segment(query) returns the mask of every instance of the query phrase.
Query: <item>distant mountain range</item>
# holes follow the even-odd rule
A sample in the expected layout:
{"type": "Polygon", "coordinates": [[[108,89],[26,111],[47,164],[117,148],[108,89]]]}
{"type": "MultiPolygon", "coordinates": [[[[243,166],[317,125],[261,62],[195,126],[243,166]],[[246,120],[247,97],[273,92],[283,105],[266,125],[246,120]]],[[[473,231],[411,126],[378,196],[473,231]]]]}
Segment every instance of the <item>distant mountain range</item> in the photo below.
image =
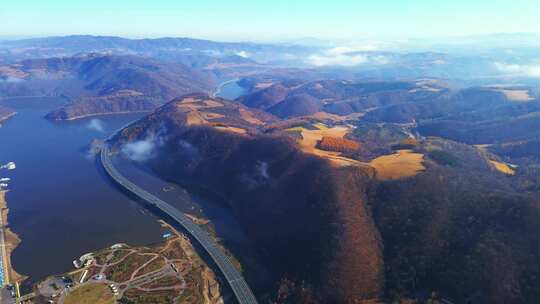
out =
{"type": "Polygon", "coordinates": [[[77,117],[99,114],[106,114],[114,112],[126,112],[146,110],[150,110],[175,97],[194,92],[208,92],[213,88],[215,81],[212,74],[199,71],[178,63],[164,63],[155,59],[132,56],[125,56],[94,54],[86,54],[81,56],[23,60],[17,64],[7,65],[0,69],[0,76],[6,80],[0,83],[1,94],[6,97],[29,96],[63,96],[70,99],[70,103],[58,111],[51,113],[48,117],[52,119],[70,119],[77,117]]]}
{"type": "Polygon", "coordinates": [[[282,45],[260,44],[245,42],[232,43],[186,38],[127,39],[119,37],[81,35],[75,36],[36,38],[20,40],[10,40],[0,41],[0,56],[11,61],[32,58],[67,56],[71,56],[81,53],[96,52],[120,55],[136,55],[156,58],[171,61],[185,60],[196,55],[198,60],[211,60],[211,58],[224,58],[234,56],[253,59],[262,62],[276,62],[287,60],[285,54],[294,55],[305,54],[311,52],[311,47],[291,45],[282,45]]]}
{"type": "Polygon", "coordinates": [[[357,82],[333,80],[321,80],[312,82],[290,81],[280,82],[265,88],[240,97],[239,101],[251,107],[262,109],[283,118],[312,115],[318,112],[323,112],[344,116],[357,113],[361,113],[395,103],[401,103],[405,100],[414,101],[427,100],[436,96],[447,90],[444,83],[433,80],[420,80],[416,82],[357,82]]]}
{"type": "Polygon", "coordinates": [[[190,67],[199,69],[208,68],[218,70],[223,79],[234,77],[234,73],[223,73],[222,69],[227,66],[236,65],[249,66],[252,72],[256,66],[277,67],[316,68],[339,76],[347,73],[356,79],[408,79],[422,77],[430,77],[465,80],[469,83],[484,84],[492,84],[500,81],[500,77],[510,76],[517,82],[530,81],[531,76],[526,67],[538,65],[539,59],[537,55],[540,47],[536,34],[502,34],[498,35],[442,39],[410,40],[398,43],[392,43],[388,48],[370,47],[369,41],[357,44],[351,42],[342,44],[298,43],[267,44],[244,42],[223,42],[186,38],[129,39],[118,37],[81,35],[77,36],[51,37],[0,41],[0,63],[13,63],[26,59],[75,56],[81,53],[99,53],[113,55],[130,55],[156,58],[163,61],[181,63],[190,67]]]}

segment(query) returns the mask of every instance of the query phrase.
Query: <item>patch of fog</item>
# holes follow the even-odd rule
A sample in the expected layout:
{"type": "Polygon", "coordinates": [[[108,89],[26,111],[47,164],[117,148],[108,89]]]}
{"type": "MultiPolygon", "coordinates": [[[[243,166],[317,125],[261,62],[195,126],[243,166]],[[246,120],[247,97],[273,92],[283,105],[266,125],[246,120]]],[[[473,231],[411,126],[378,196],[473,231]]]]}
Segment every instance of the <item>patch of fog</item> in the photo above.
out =
{"type": "Polygon", "coordinates": [[[103,142],[101,141],[95,140],[91,142],[91,143],[86,154],[85,158],[89,160],[94,160],[94,159],[100,152],[103,146],[103,142]]]}
{"type": "Polygon", "coordinates": [[[247,52],[242,50],[242,51],[237,52],[236,55],[243,58],[249,58],[250,56],[251,55],[247,52]]]}
{"type": "Polygon", "coordinates": [[[258,161],[255,165],[254,170],[248,170],[248,172],[245,172],[240,175],[240,180],[248,189],[252,189],[260,187],[266,184],[270,178],[268,171],[269,167],[268,163],[263,161],[258,161]]]}
{"type": "Polygon", "coordinates": [[[184,140],[180,140],[178,144],[181,153],[190,156],[194,156],[198,155],[198,149],[190,143],[189,142],[184,140]]]}
{"type": "Polygon", "coordinates": [[[540,78],[540,65],[530,65],[512,64],[501,62],[495,62],[494,65],[496,69],[503,73],[518,76],[523,76],[536,78],[540,78]]]}
{"type": "Polygon", "coordinates": [[[378,47],[374,44],[358,44],[360,45],[346,46],[341,46],[333,47],[325,52],[329,55],[339,55],[351,53],[356,52],[363,52],[374,51],[378,50],[378,47]]]}
{"type": "Polygon", "coordinates": [[[24,79],[16,77],[9,76],[5,78],[0,78],[0,82],[7,83],[19,83],[25,81],[24,79]]]}
{"type": "Polygon", "coordinates": [[[146,140],[141,140],[125,144],[121,149],[122,153],[130,159],[135,161],[140,162],[146,161],[150,159],[154,156],[155,150],[155,144],[153,139],[144,139],[146,140]]]}
{"type": "Polygon", "coordinates": [[[122,146],[121,151],[126,157],[134,161],[138,162],[142,162],[147,161],[153,158],[158,148],[162,146],[166,143],[168,139],[167,135],[167,128],[162,124],[155,133],[147,133],[144,139],[131,142],[127,143],[122,146]]]}
{"type": "Polygon", "coordinates": [[[93,118],[95,119],[91,119],[87,125],[87,127],[88,129],[100,132],[104,132],[105,130],[103,121],[99,119],[93,118]]]}
{"type": "Polygon", "coordinates": [[[246,173],[242,173],[239,178],[241,183],[248,189],[250,190],[258,187],[259,185],[259,184],[256,179],[255,179],[248,174],[246,173]]]}
{"type": "Polygon", "coordinates": [[[268,164],[267,162],[259,161],[256,166],[256,167],[259,172],[260,176],[266,179],[270,178],[269,177],[268,172],[268,164]]]}
{"type": "Polygon", "coordinates": [[[323,55],[312,55],[308,57],[308,63],[315,66],[341,66],[350,67],[366,63],[368,62],[368,57],[364,55],[337,55],[333,56],[323,55]]]}
{"type": "Polygon", "coordinates": [[[297,55],[289,53],[286,53],[282,55],[282,58],[286,60],[297,60],[299,57],[297,55]]]}
{"type": "Polygon", "coordinates": [[[335,47],[318,54],[313,54],[307,58],[307,63],[316,66],[338,66],[351,67],[366,64],[374,64],[381,65],[388,64],[390,61],[388,57],[380,55],[374,55],[363,53],[361,52],[373,51],[377,49],[377,47],[373,45],[352,46],[354,47],[345,46],[335,47]]]}
{"type": "Polygon", "coordinates": [[[202,52],[209,56],[215,57],[219,57],[223,56],[223,53],[221,51],[209,49],[207,50],[203,50],[202,52]]]}

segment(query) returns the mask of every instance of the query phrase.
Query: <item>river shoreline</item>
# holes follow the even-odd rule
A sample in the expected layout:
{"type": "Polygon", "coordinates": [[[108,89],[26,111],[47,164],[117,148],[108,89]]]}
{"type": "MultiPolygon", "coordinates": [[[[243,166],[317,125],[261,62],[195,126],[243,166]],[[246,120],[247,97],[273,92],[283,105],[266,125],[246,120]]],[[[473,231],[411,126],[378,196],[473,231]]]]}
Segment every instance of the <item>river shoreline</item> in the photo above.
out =
{"type": "Polygon", "coordinates": [[[22,292],[28,292],[33,284],[53,274],[65,272],[72,268],[72,259],[84,253],[116,243],[123,242],[138,246],[155,242],[161,238],[158,225],[152,217],[142,213],[141,207],[111,184],[96,167],[95,161],[87,155],[89,143],[139,118],[144,114],[107,115],[100,118],[102,128],[93,128],[89,118],[67,122],[53,122],[43,118],[46,114],[65,103],[65,98],[36,98],[22,101],[15,99],[0,102],[2,106],[18,113],[0,128],[2,162],[15,161],[18,169],[9,171],[1,170],[1,177],[10,177],[9,191],[5,194],[9,211],[9,227],[17,236],[6,231],[7,240],[19,246],[10,248],[11,266],[22,276],[14,275],[15,278],[26,278],[21,285],[22,292]]]}
{"type": "Polygon", "coordinates": [[[87,118],[98,118],[104,116],[122,115],[129,114],[151,113],[154,110],[146,110],[142,111],[127,111],[113,112],[99,113],[83,115],[75,116],[63,119],[58,119],[48,118],[46,117],[44,118],[52,122],[65,122],[74,121],[87,118]]]}
{"type": "Polygon", "coordinates": [[[223,87],[231,83],[239,82],[240,78],[236,78],[234,79],[228,80],[223,82],[218,85],[216,89],[212,92],[210,96],[213,98],[219,97],[219,96],[221,93],[223,87]]]}
{"type": "Polygon", "coordinates": [[[0,117],[0,128],[2,125],[2,123],[8,120],[17,114],[17,112],[12,112],[0,117]]]}
{"type": "Polygon", "coordinates": [[[1,227],[0,228],[3,231],[0,231],[3,235],[5,252],[2,251],[2,260],[5,267],[5,282],[13,284],[14,283],[23,281],[26,277],[16,272],[14,268],[12,267],[11,258],[12,253],[21,242],[21,240],[17,234],[16,234],[9,228],[8,219],[9,210],[7,204],[6,195],[7,191],[2,190],[0,193],[1,227]]]}

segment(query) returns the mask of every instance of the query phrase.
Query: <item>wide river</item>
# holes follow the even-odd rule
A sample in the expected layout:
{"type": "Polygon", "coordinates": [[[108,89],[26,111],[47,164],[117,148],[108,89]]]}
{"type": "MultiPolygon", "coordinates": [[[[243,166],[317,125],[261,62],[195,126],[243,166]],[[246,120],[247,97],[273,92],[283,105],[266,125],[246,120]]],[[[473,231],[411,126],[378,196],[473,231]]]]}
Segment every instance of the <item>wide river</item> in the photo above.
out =
{"type": "Polygon", "coordinates": [[[245,89],[239,85],[237,81],[233,80],[232,80],[222,83],[218,88],[216,94],[216,96],[226,99],[230,100],[234,100],[245,93],[247,89],[245,89]]]}
{"type": "Polygon", "coordinates": [[[9,222],[12,229],[23,240],[12,255],[13,266],[19,273],[30,276],[33,281],[55,273],[59,273],[72,269],[71,261],[82,254],[119,242],[125,242],[133,244],[147,244],[160,240],[160,228],[155,218],[143,212],[140,205],[132,201],[119,191],[106,179],[93,157],[89,154],[88,145],[92,139],[103,137],[141,115],[108,116],[98,119],[84,119],[73,122],[53,123],[42,118],[51,109],[59,105],[63,101],[56,99],[25,99],[0,102],[14,109],[19,113],[0,127],[0,162],[15,161],[18,169],[0,173],[11,178],[7,200],[10,211],[9,222]]]}
{"type": "MultiPolygon", "coordinates": [[[[0,104],[15,109],[18,113],[0,128],[0,164],[15,160],[18,169],[11,171],[0,171],[0,177],[11,177],[7,199],[10,211],[8,220],[11,228],[23,241],[12,254],[13,265],[17,272],[30,277],[26,285],[51,275],[68,271],[73,268],[71,261],[83,254],[120,242],[135,245],[146,245],[160,240],[162,231],[156,217],[150,213],[139,203],[133,201],[116,187],[105,175],[95,158],[89,152],[89,144],[92,140],[105,138],[119,128],[145,114],[103,116],[66,122],[53,122],[43,119],[44,115],[64,102],[60,99],[48,98],[33,98],[35,99],[1,100],[0,104]]],[[[235,227],[239,227],[228,210],[221,205],[187,191],[176,185],[170,185],[146,171],[144,167],[117,160],[117,164],[122,172],[150,191],[175,205],[179,209],[211,220],[217,233],[234,252],[246,254],[249,249],[244,233],[235,227]]]]}

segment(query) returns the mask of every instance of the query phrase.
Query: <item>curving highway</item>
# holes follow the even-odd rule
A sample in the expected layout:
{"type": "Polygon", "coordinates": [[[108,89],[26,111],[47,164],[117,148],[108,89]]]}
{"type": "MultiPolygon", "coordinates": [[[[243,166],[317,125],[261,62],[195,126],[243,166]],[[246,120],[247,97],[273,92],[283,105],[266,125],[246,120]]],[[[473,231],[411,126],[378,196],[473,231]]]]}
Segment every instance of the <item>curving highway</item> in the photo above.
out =
{"type": "Polygon", "coordinates": [[[222,251],[216,243],[209,237],[207,233],[194,223],[181,212],[164,201],[137,186],[122,175],[114,167],[110,158],[110,153],[109,148],[105,145],[102,149],[100,155],[101,163],[108,175],[120,185],[148,203],[158,208],[173,219],[184,228],[200,243],[220,269],[233,291],[239,304],[256,304],[257,302],[251,290],[238,270],[233,265],[229,259],[222,251]]]}

